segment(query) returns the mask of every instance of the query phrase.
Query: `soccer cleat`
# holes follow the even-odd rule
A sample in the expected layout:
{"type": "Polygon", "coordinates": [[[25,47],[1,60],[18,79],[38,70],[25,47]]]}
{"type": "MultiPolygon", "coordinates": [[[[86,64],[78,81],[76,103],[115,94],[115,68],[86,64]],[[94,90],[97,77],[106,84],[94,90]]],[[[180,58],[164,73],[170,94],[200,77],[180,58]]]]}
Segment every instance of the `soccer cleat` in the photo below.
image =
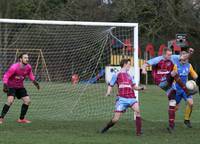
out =
{"type": "Polygon", "coordinates": [[[3,118],[0,118],[0,124],[3,124],[3,118]]]}
{"type": "Polygon", "coordinates": [[[190,120],[184,120],[184,124],[189,128],[192,128],[192,126],[190,122],[190,120]]]}
{"type": "Polygon", "coordinates": [[[100,132],[100,133],[104,133],[113,126],[114,126],[116,122],[112,122],[112,120],[110,121],[109,122],[100,132]]]}
{"type": "Polygon", "coordinates": [[[174,132],[174,128],[170,127],[167,127],[167,131],[171,134],[174,132]]]}
{"type": "Polygon", "coordinates": [[[18,119],[17,122],[20,123],[31,123],[31,121],[26,119],[18,119]]]}
{"type": "Polygon", "coordinates": [[[136,133],[136,136],[140,136],[143,135],[143,132],[140,132],[136,133]]]}
{"type": "Polygon", "coordinates": [[[106,132],[107,130],[108,129],[104,128],[100,131],[101,134],[102,132],[102,134],[106,132]]]}

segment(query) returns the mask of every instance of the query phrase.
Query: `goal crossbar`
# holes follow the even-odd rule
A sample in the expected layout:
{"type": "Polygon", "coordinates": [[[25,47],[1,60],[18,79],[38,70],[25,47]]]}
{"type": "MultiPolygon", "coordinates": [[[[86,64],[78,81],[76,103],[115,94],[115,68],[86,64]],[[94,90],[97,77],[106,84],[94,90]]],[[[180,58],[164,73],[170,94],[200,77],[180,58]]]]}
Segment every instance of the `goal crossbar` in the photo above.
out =
{"type": "Polygon", "coordinates": [[[91,22],[75,21],[61,21],[45,20],[35,20],[19,19],[0,19],[0,23],[17,23],[34,24],[41,24],[58,25],[74,25],[91,26],[113,26],[130,27],[137,27],[138,25],[138,23],[125,23],[109,22],[91,22]]]}

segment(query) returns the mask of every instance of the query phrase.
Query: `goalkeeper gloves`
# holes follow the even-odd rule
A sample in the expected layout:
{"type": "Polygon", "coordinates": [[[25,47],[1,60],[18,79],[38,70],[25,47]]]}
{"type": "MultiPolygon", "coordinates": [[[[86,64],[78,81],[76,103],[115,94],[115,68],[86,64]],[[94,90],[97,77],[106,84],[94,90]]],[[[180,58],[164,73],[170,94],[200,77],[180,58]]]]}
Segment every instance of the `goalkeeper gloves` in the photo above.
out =
{"type": "Polygon", "coordinates": [[[35,80],[34,79],[33,83],[39,91],[40,88],[39,83],[35,80]]]}
{"type": "Polygon", "coordinates": [[[3,92],[7,93],[9,88],[8,88],[7,84],[4,84],[3,87],[3,92]]]}

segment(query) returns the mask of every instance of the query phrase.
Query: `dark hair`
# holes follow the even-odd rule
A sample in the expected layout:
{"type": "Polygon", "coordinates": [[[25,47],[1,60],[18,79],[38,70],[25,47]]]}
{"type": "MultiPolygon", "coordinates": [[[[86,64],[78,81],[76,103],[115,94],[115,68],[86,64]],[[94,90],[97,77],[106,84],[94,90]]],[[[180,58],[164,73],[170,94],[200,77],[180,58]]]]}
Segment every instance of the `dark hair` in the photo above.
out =
{"type": "Polygon", "coordinates": [[[125,63],[126,65],[127,63],[132,61],[129,59],[122,59],[120,62],[120,67],[123,67],[125,63]]]}
{"type": "Polygon", "coordinates": [[[166,54],[167,50],[168,51],[172,52],[172,49],[167,47],[166,46],[163,50],[163,54],[166,54]]]}
{"type": "Polygon", "coordinates": [[[181,51],[188,51],[189,47],[190,46],[181,46],[181,51]]]}
{"type": "Polygon", "coordinates": [[[28,55],[28,53],[21,53],[18,57],[20,60],[23,56],[24,55],[28,55]]]}

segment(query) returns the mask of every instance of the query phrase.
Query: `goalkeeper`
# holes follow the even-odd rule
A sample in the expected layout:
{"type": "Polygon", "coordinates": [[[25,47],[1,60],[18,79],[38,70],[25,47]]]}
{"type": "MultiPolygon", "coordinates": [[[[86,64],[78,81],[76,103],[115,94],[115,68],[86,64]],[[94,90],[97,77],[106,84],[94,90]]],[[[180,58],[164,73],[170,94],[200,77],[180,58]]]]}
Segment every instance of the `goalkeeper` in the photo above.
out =
{"type": "MultiPolygon", "coordinates": [[[[174,71],[176,71],[180,76],[180,78],[184,84],[186,84],[188,77],[189,73],[193,79],[196,80],[198,77],[197,73],[194,70],[191,64],[189,63],[188,62],[188,53],[184,51],[183,50],[180,54],[180,61],[175,64],[174,67],[174,71]]],[[[186,101],[186,105],[184,117],[184,123],[188,128],[192,128],[192,126],[190,120],[191,115],[193,106],[193,99],[192,95],[187,95],[184,91],[177,82],[176,84],[175,82],[176,92],[176,110],[178,110],[179,105],[182,99],[184,99],[186,101]]]]}
{"type": "Polygon", "coordinates": [[[15,98],[20,99],[22,99],[23,103],[21,107],[21,113],[19,119],[16,121],[19,123],[30,123],[32,122],[24,118],[27,112],[28,108],[30,104],[30,99],[29,95],[28,95],[23,83],[27,75],[29,78],[37,88],[38,89],[40,89],[40,87],[38,83],[35,79],[35,77],[33,74],[32,69],[30,64],[28,64],[29,59],[28,58],[28,54],[24,53],[22,53],[19,57],[19,62],[16,63],[11,65],[11,66],[6,72],[3,77],[3,84],[4,82],[3,89],[3,90],[6,94],[7,92],[7,101],[2,110],[0,117],[0,124],[2,124],[5,116],[7,112],[8,112],[10,107],[14,101],[15,98]]]}

